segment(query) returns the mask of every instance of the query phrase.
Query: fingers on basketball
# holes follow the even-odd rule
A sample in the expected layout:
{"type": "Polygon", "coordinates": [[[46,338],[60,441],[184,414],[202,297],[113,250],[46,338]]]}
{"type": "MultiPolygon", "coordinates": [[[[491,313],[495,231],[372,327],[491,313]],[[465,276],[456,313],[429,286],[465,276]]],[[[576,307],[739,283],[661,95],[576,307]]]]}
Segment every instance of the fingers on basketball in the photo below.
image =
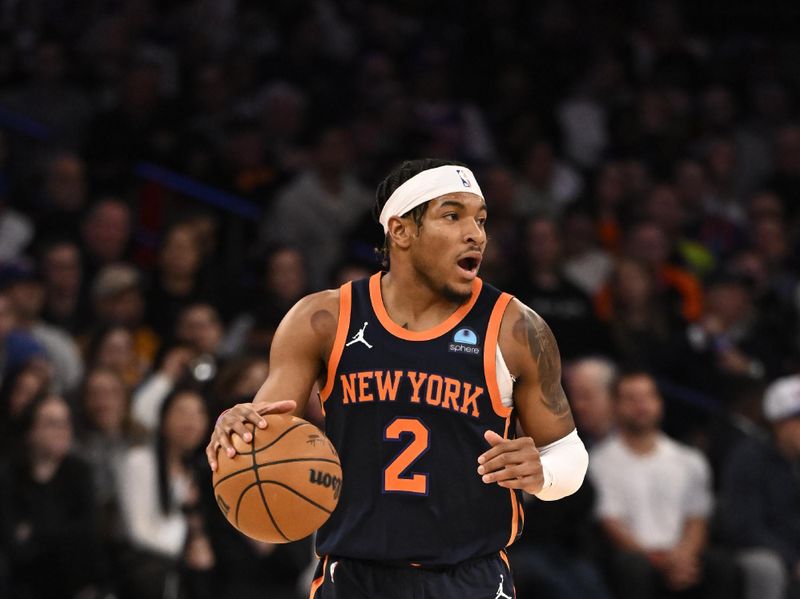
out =
{"type": "Polygon", "coordinates": [[[338,455],[327,437],[313,425],[302,419],[286,414],[270,414],[263,417],[269,421],[266,429],[259,429],[251,423],[243,424],[254,437],[247,443],[239,435],[232,435],[231,442],[237,453],[231,458],[220,454],[218,467],[213,477],[214,491],[218,505],[230,523],[242,532],[255,539],[273,543],[283,543],[304,538],[322,526],[336,507],[341,492],[342,476],[338,455]]]}

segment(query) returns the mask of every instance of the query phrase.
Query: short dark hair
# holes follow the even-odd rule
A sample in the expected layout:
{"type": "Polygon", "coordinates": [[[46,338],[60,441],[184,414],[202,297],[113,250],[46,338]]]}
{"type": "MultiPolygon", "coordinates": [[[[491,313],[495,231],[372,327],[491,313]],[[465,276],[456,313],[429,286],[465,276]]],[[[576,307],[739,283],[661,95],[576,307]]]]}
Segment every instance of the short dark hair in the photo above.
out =
{"type": "Polygon", "coordinates": [[[627,380],[638,378],[648,378],[658,387],[657,382],[653,373],[643,368],[635,366],[623,366],[623,369],[617,374],[612,383],[611,388],[612,398],[616,400],[619,396],[619,391],[622,383],[627,380]]]}
{"type": "MultiPolygon", "coordinates": [[[[457,161],[432,158],[405,160],[393,169],[377,186],[373,214],[375,221],[379,222],[380,214],[389,198],[402,184],[423,171],[448,165],[461,166],[466,168],[467,165],[457,161]]],[[[422,223],[422,218],[428,206],[427,202],[400,216],[410,215],[419,228],[422,223]]],[[[380,256],[382,265],[387,267],[389,258],[388,236],[384,238],[383,248],[376,248],[376,253],[380,256]]]]}

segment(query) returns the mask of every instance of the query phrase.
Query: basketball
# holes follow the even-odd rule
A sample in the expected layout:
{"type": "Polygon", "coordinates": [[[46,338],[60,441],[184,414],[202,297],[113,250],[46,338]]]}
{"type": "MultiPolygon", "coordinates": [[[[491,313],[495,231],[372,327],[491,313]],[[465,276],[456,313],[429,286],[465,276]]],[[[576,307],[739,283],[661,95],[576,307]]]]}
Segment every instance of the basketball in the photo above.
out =
{"type": "Polygon", "coordinates": [[[217,504],[229,522],[242,533],[257,540],[272,543],[285,543],[301,539],[316,531],[330,516],[337,504],[341,492],[342,475],[338,454],[328,438],[315,426],[303,419],[285,414],[264,415],[268,423],[267,429],[261,429],[249,423],[245,424],[253,433],[253,440],[248,444],[236,434],[231,437],[237,453],[232,459],[223,451],[219,452],[217,471],[213,475],[213,487],[217,504]]]}

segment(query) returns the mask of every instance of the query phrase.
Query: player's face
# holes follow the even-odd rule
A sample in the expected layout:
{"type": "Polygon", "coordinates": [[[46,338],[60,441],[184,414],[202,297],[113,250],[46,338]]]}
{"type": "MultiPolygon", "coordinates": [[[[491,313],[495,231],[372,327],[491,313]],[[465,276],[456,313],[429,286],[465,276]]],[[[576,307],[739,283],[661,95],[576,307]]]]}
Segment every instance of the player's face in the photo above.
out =
{"type": "Polygon", "coordinates": [[[464,302],[471,296],[472,284],[477,275],[487,240],[484,227],[487,215],[486,205],[483,199],[473,194],[460,192],[445,195],[431,200],[423,218],[421,229],[411,248],[412,262],[417,273],[434,288],[453,301],[464,302]]]}

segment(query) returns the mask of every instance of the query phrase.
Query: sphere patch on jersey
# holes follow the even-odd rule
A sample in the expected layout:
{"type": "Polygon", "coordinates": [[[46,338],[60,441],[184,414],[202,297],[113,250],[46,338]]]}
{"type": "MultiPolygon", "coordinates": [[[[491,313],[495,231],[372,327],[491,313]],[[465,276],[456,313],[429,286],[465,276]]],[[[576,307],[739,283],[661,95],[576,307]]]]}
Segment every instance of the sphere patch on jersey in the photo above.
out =
{"type": "Polygon", "coordinates": [[[478,345],[478,338],[475,332],[468,328],[461,328],[454,334],[453,341],[457,343],[463,343],[471,345],[478,345]]]}
{"type": "Polygon", "coordinates": [[[477,334],[472,330],[468,328],[461,328],[455,332],[452,340],[448,346],[448,351],[456,353],[463,353],[475,355],[479,355],[481,351],[477,334]]]}

